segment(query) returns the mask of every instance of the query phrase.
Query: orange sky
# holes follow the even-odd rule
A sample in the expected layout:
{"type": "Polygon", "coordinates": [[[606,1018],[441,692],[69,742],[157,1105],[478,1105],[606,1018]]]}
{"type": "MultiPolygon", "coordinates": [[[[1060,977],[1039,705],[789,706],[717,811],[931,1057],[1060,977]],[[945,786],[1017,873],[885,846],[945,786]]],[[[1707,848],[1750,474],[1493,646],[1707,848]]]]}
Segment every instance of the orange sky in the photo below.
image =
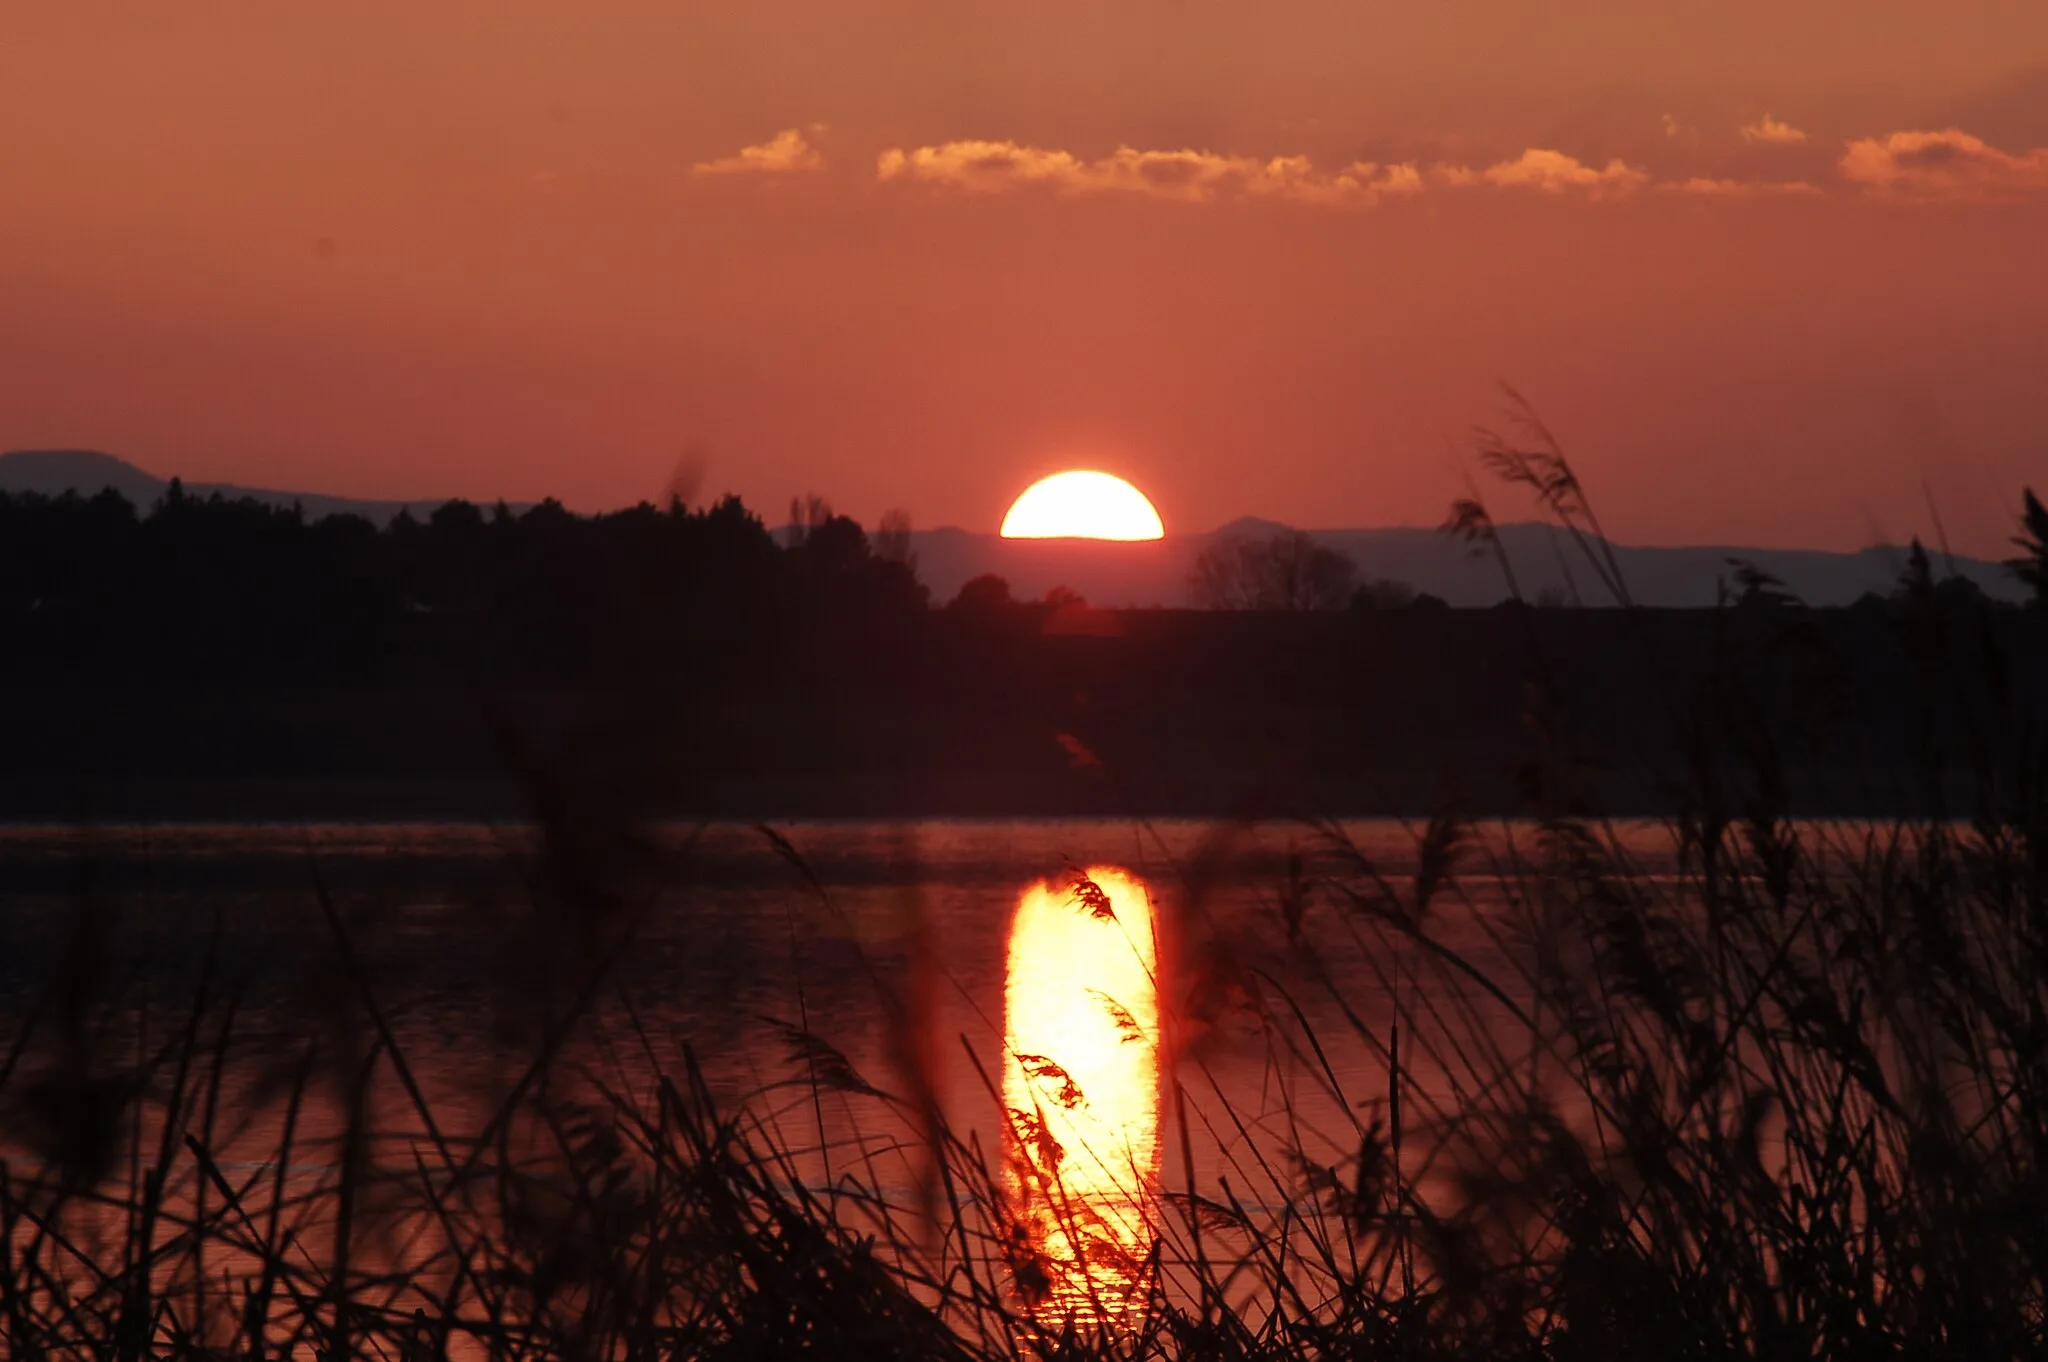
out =
{"type": "Polygon", "coordinates": [[[705,452],[705,493],[731,489],[767,509],[814,489],[865,520],[901,505],[919,522],[994,530],[1011,495],[1052,468],[1090,462],[1132,478],[1157,500],[1171,532],[1254,514],[1308,526],[1434,523],[1469,465],[1468,427],[1497,415],[1496,379],[1520,386],[1565,439],[1612,530],[1628,540],[1854,546],[1929,530],[1928,490],[1958,550],[2001,553],[2021,481],[2048,484],[2048,7],[2037,0],[1693,0],[1660,6],[1614,0],[1155,0],[1017,5],[931,0],[514,0],[316,5],[81,1],[0,9],[0,447],[99,446],[168,474],[370,496],[560,497],[586,509],[657,495],[686,446],[705,452]]]}

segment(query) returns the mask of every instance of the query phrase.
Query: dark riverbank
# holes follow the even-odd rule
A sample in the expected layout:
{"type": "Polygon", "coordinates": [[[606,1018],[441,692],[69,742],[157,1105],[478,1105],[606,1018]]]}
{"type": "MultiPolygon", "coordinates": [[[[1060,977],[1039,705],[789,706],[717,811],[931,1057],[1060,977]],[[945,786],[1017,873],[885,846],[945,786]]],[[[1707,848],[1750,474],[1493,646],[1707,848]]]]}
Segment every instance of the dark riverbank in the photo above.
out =
{"type": "Polygon", "coordinates": [[[1427,813],[1452,789],[1472,812],[1525,812],[1546,800],[1580,796],[1613,814],[1667,812],[1675,778],[1703,774],[1801,813],[1972,813],[1971,801],[2009,787],[2022,733],[2048,728],[2048,615],[1965,601],[1821,611],[1755,605],[1718,611],[1399,610],[1283,615],[1178,611],[1086,612],[1061,619],[1036,606],[979,616],[921,610],[871,630],[814,629],[745,655],[675,646],[626,666],[609,650],[552,659],[547,676],[475,651],[408,649],[340,678],[226,664],[173,672],[16,657],[0,701],[0,816],[10,820],[513,818],[552,788],[615,808],[691,817],[1093,816],[1313,811],[1362,815],[1427,813]]]}

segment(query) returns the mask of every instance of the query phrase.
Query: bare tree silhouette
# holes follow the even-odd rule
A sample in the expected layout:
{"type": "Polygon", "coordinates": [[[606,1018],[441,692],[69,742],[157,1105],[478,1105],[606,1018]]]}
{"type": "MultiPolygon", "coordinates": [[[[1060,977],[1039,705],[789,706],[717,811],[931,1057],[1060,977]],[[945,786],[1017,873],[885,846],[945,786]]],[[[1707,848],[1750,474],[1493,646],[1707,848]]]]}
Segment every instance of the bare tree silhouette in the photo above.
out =
{"type": "Polygon", "coordinates": [[[1349,557],[1319,545],[1304,532],[1288,530],[1265,534],[1227,533],[1209,542],[1197,556],[1188,581],[1194,603],[1207,609],[1285,611],[1340,609],[1349,601],[1357,568],[1349,557]]]}

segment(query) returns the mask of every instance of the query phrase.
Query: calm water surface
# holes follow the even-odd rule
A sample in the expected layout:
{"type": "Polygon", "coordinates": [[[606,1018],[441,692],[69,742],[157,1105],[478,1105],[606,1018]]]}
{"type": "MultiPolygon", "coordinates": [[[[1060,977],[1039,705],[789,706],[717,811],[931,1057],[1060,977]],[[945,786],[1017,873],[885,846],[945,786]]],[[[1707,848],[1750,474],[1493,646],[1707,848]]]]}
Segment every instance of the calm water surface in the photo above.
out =
{"type": "MultiPolygon", "coordinates": [[[[782,846],[751,825],[665,829],[652,852],[597,845],[579,857],[543,857],[523,830],[471,824],[149,826],[80,830],[31,826],[0,827],[0,1004],[17,1019],[51,981],[87,903],[104,950],[94,983],[102,997],[174,1010],[190,999],[213,949],[216,988],[239,987],[259,1017],[316,1009],[348,994],[341,945],[319,904],[325,890],[381,1006],[419,1068],[459,1090],[500,1060],[516,1066],[523,1009],[570,990],[630,920],[637,924],[597,1008],[615,1023],[623,998],[641,1010],[632,1048],[673,1059],[685,1045],[734,1094],[790,1076],[786,1040],[763,1019],[805,1027],[837,1047],[879,1087],[904,1057],[888,1053],[890,999],[915,986],[949,1106],[965,1121],[993,1101],[984,1078],[1000,1071],[1005,972],[1013,917],[1024,891],[1085,866],[1121,867],[1147,887],[1171,936],[1162,993],[1184,1005],[1184,1081],[1260,1092],[1289,1076],[1257,1022],[1260,1009],[1305,1017],[1324,1040],[1389,1013],[1385,976],[1397,966],[1341,896],[1315,882],[1351,869],[1323,831],[1296,825],[1235,826],[1195,821],[963,821],[906,823],[821,822],[774,825],[782,846]]],[[[1466,870],[1434,930],[1485,964],[1500,948],[1478,925],[1502,899],[1488,862],[1529,828],[1497,827],[1464,859],[1466,870]]],[[[1409,892],[1419,829],[1391,822],[1353,822],[1338,828],[1399,894],[1409,892]]],[[[1618,831],[1639,866],[1655,874],[1671,867],[1670,836],[1660,824],[1630,824],[1618,831]]],[[[1384,1084],[1384,1069],[1343,1047],[1316,1066],[1365,1096],[1384,1084]]],[[[632,1059],[614,1053],[614,1072],[631,1072],[632,1059]]]]}
{"type": "MultiPolygon", "coordinates": [[[[872,1140],[905,1110],[852,1090],[861,1083],[908,1099],[925,1090],[957,1131],[1011,1157],[1011,1190],[1046,1171],[1036,1154],[1056,1150],[1073,1194],[1092,1197],[1093,1230],[1043,1219],[1039,1245],[1056,1259],[1093,1234],[1099,1253],[1144,1254],[1146,1202],[1164,1188],[1230,1186],[1249,1202],[1304,1163],[1338,1164],[1385,1109],[1391,1018],[1439,1016],[1439,1035],[1410,1026],[1402,1056],[1414,1126],[1457,1105],[1462,1075],[1495,1062],[1487,1023],[1502,1007],[1374,927],[1336,883],[1401,899],[1412,892],[1419,829],[1393,823],[1231,826],[1202,822],[968,821],[675,827],[632,845],[598,832],[545,850],[523,829],[457,824],[0,828],[0,1023],[26,1074],[64,1060],[45,1006],[34,1035],[23,1024],[50,997],[85,1023],[97,1063],[144,1055],[186,1015],[202,987],[237,1006],[233,1074],[224,1087],[221,1143],[257,1167],[276,1136],[280,1067],[315,1042],[330,1057],[367,1046],[366,991],[447,1130],[481,1125],[531,1065],[557,1018],[576,1010],[550,1081],[570,1099],[649,1098],[658,1076],[696,1064],[722,1100],[750,1107],[817,1156],[807,1175],[828,1179],[850,1157],[891,1187],[915,1180],[914,1157],[877,1169],[872,1140]],[[817,1037],[849,1066],[821,1101],[806,1081],[824,1052],[798,1053],[797,1032],[817,1037]],[[1093,914],[1073,889],[1079,868],[1093,867],[1117,902],[1093,914]],[[1185,1110],[1184,1132],[1161,1118],[1185,1110]]],[[[1485,833],[1432,913],[1432,931],[1481,968],[1512,980],[1516,952],[1508,894],[1487,867],[1531,831],[1507,825],[1485,833]]],[[[1620,842],[1651,878],[1672,870],[1670,834],[1647,823],[1619,829],[1620,842]]],[[[401,1141],[420,1121],[388,1076],[369,1097],[373,1122],[401,1141]]],[[[336,1135],[340,1099],[309,1107],[309,1139],[336,1135]]]]}

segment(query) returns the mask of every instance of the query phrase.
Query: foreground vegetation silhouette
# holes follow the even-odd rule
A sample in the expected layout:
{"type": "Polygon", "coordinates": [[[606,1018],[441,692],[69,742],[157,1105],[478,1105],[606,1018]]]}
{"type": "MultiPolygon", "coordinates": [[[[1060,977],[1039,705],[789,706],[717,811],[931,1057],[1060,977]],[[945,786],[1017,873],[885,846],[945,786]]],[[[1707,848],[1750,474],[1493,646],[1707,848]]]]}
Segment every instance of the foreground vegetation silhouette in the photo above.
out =
{"type": "MultiPolygon", "coordinates": [[[[1227,1166],[1188,1167],[1162,1202],[1135,1309],[1112,1320],[1046,1317],[1046,1265],[1022,1238],[989,1150],[948,1124],[934,1097],[930,1002],[944,967],[928,953],[868,966],[892,1071],[863,1075],[805,1016],[775,1024],[790,1066],[752,1095],[716,1097],[689,1045],[667,1066],[622,975],[658,886],[688,888],[689,849],[663,849],[628,809],[582,807],[535,766],[529,911],[506,921],[500,1064],[460,1119],[425,1096],[350,917],[317,892],[332,948],[326,987],[259,1025],[217,935],[187,999],[141,1001],[112,981],[106,909],[89,879],[79,884],[70,935],[12,1018],[0,1079],[0,1332],[8,1356],[1243,1358],[1980,1357],[2038,1355],[2048,1342],[2048,753],[2027,680],[1973,604],[1946,599],[1923,555],[1885,614],[1912,662],[1925,816],[1858,824],[1794,819],[1771,687],[1808,691],[1822,637],[1770,581],[1752,576],[1716,617],[1724,646],[1705,677],[1668,676],[1646,629],[1641,662],[1669,699],[1672,868],[1646,867],[1604,813],[1535,611],[1503,616],[1529,632],[1518,820],[1484,830],[1449,792],[1398,865],[1372,859],[1331,820],[1303,821],[1306,853],[1274,893],[1270,929],[1294,962],[1289,978],[1258,977],[1211,938],[1208,858],[1191,858],[1165,896],[1180,963],[1162,979],[1165,1111],[1182,1124],[1212,1083],[1192,1028],[1232,1010],[1320,1078],[1352,1124],[1334,1162],[1287,1122],[1227,1144],[1227,1166]],[[1301,1006],[1308,991],[1331,1003],[1379,1068],[1363,1091],[1345,1088],[1301,1006]],[[644,1087],[620,1089],[572,1057],[591,1043],[643,1049],[644,1087]],[[1339,937],[1364,944],[1366,978],[1331,974],[1322,949],[1339,937]],[[332,1139],[307,1137],[315,1105],[338,1115],[332,1139]],[[827,1108],[855,1134],[827,1139],[827,1108]]],[[[1541,433],[1488,447],[1489,462],[1573,532],[1598,576],[1602,542],[1569,465],[1541,433]]],[[[753,589],[831,592],[842,569],[877,610],[911,606],[902,577],[863,565],[848,536],[798,589],[764,565],[753,589]]],[[[773,549],[734,507],[675,516],[672,544],[730,542],[770,563],[773,549]]],[[[340,555],[405,541],[249,519],[250,535],[279,532],[340,555]]],[[[431,536],[587,534],[551,513],[516,531],[453,511],[431,536]]],[[[1493,521],[1476,500],[1458,507],[1453,527],[1484,551],[1493,521]]],[[[60,513],[141,534],[114,506],[86,502],[60,513]]],[[[1208,1119],[1254,1120],[1209,1102],[1208,1119]]]]}

